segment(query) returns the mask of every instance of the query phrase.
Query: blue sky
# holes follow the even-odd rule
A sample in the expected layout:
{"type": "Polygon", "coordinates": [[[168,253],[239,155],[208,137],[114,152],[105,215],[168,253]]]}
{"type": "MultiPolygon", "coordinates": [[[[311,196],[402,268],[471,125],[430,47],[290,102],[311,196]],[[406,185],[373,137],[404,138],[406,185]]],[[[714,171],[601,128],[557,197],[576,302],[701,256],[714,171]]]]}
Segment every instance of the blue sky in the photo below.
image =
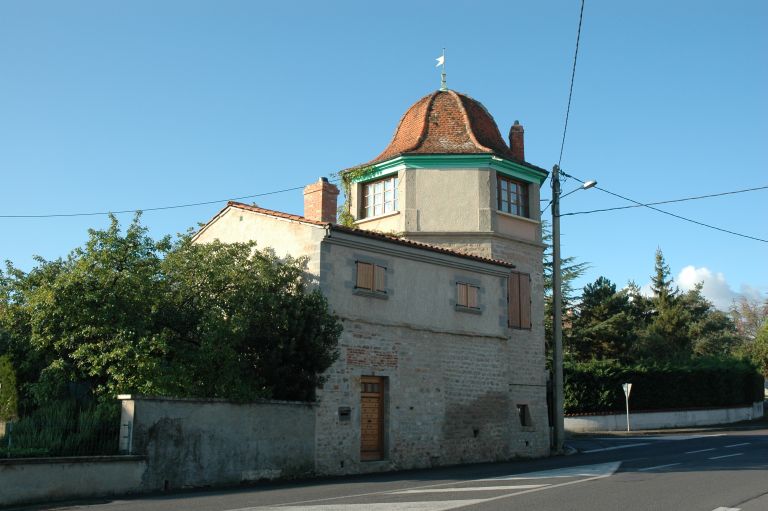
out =
{"type": "MultiPolygon", "coordinates": [[[[5,0],[0,7],[0,215],[90,212],[142,208],[230,198],[301,186],[339,170],[371,159],[386,146],[404,110],[440,85],[434,59],[447,47],[448,86],[484,102],[505,136],[514,119],[525,125],[527,160],[548,169],[558,161],[579,10],[579,1],[413,2],[92,1],[49,2],[5,0]]],[[[768,139],[768,3],[762,1],[620,2],[587,0],[572,107],[562,169],[582,179],[597,179],[602,187],[640,201],[661,200],[768,185],[764,154],[768,139]]],[[[592,265],[582,284],[604,275],[621,285],[632,279],[644,285],[652,271],[654,251],[660,246],[682,286],[704,279],[708,296],[722,302],[742,292],[755,296],[768,294],[768,244],[721,233],[642,209],[563,217],[563,252],[592,265]]],[[[35,253],[49,259],[63,256],[86,239],[88,228],[106,226],[106,217],[0,219],[0,258],[31,269],[35,253]]],[[[664,206],[670,212],[768,240],[768,189],[744,194],[664,206]]],[[[180,232],[212,217],[221,204],[145,213],[143,220],[155,235],[180,232]]],[[[596,189],[572,194],[563,201],[562,213],[627,204],[596,189]]],[[[300,190],[253,199],[261,206],[301,214],[300,190]]]]}

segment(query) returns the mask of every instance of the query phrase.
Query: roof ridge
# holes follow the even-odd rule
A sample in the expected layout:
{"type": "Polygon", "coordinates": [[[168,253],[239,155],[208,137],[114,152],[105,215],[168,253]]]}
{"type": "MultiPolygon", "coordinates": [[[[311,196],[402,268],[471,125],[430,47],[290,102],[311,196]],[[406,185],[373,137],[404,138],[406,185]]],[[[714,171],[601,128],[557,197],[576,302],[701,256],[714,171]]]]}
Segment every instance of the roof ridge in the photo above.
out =
{"type": "Polygon", "coordinates": [[[235,201],[228,201],[227,207],[233,207],[267,215],[301,222],[313,225],[322,226],[330,225],[328,224],[330,223],[313,220],[300,215],[296,215],[279,211],[246,204],[235,201]]]}

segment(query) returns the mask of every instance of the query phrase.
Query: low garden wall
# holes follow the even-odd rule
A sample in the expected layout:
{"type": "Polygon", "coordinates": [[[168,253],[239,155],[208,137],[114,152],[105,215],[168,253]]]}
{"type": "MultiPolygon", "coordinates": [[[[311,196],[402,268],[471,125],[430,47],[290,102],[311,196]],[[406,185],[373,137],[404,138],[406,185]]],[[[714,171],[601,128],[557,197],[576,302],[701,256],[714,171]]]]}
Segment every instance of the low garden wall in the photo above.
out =
{"type": "Polygon", "coordinates": [[[142,477],[148,467],[144,456],[94,456],[88,457],[5,459],[0,459],[0,506],[47,502],[65,499],[121,495],[143,491],[142,477]]]}
{"type": "Polygon", "coordinates": [[[264,401],[239,404],[223,400],[162,398],[122,395],[117,397],[122,401],[120,447],[121,453],[146,455],[148,466],[141,485],[148,490],[236,484],[264,479],[298,477],[313,474],[315,464],[315,406],[310,402],[264,401]]]}
{"type": "MultiPolygon", "coordinates": [[[[762,417],[764,413],[764,402],[756,402],[752,406],[711,409],[658,411],[652,412],[630,412],[630,428],[634,431],[639,430],[660,429],[701,426],[733,423],[762,417]]],[[[618,431],[627,431],[626,413],[615,413],[594,415],[584,414],[565,418],[565,430],[571,432],[618,431]]]]}

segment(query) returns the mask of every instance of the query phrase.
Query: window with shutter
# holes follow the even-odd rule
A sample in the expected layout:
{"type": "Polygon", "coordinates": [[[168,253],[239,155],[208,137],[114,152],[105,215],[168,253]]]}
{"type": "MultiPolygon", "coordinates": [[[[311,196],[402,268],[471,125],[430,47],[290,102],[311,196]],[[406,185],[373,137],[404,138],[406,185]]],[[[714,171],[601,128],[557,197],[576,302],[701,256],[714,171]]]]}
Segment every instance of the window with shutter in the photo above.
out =
{"type": "Polygon", "coordinates": [[[386,294],[386,267],[362,261],[356,261],[356,284],[354,288],[383,294],[386,294]]]}
{"type": "Polygon", "coordinates": [[[511,272],[508,282],[509,327],[519,329],[532,329],[531,306],[531,279],[529,274],[516,272],[511,272]]]}
{"type": "Polygon", "coordinates": [[[457,298],[456,303],[457,307],[478,310],[480,309],[479,302],[479,287],[470,284],[462,283],[457,283],[457,298]]]}

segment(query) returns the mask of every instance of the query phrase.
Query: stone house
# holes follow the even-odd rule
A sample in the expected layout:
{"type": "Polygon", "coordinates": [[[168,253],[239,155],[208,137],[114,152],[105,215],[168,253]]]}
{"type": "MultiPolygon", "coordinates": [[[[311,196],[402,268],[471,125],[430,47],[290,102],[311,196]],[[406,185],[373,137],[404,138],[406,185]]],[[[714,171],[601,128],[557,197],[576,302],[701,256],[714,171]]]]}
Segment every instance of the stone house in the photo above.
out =
{"type": "Polygon", "coordinates": [[[389,146],[371,162],[345,171],[354,229],[336,224],[338,188],[323,178],[305,188],[304,217],[231,202],[198,232],[195,242],[252,240],[281,254],[308,257],[308,269],[344,324],[339,358],[326,374],[327,380],[317,394],[315,433],[315,471],[320,474],[341,474],[542,456],[549,454],[543,315],[542,243],[538,191],[548,172],[524,161],[523,127],[516,122],[510,131],[510,145],[505,143],[493,118],[478,101],[448,89],[426,95],[405,112],[389,146]]]}

